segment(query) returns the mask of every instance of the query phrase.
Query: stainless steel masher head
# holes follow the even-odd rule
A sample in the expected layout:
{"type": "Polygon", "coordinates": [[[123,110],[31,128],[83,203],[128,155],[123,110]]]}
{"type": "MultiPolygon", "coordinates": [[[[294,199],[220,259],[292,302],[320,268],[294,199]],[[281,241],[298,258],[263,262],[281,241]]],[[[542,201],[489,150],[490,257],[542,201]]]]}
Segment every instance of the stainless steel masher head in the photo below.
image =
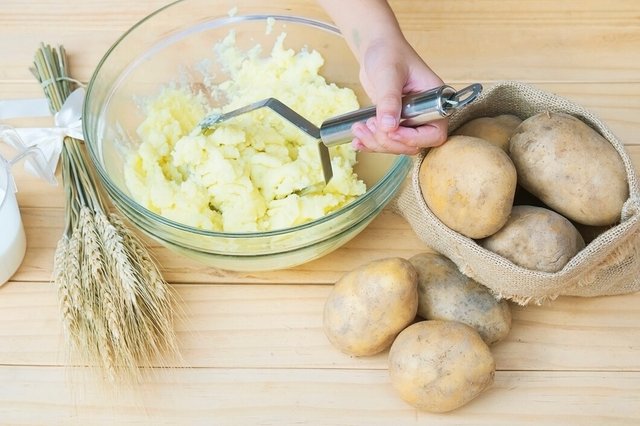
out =
{"type": "MultiPolygon", "coordinates": [[[[371,106],[327,119],[319,128],[283,103],[275,98],[268,98],[225,113],[209,115],[199,122],[199,126],[205,135],[213,131],[217,125],[231,118],[262,108],[269,108],[310,136],[317,140],[320,160],[325,184],[329,182],[333,175],[328,147],[350,142],[354,137],[351,129],[355,123],[363,122],[376,115],[376,106],[371,106]]],[[[445,85],[426,91],[405,95],[402,100],[402,105],[400,125],[407,127],[417,127],[426,123],[447,117],[457,110],[467,105],[477,98],[483,89],[481,84],[475,83],[457,91],[450,86],[445,85]]]]}

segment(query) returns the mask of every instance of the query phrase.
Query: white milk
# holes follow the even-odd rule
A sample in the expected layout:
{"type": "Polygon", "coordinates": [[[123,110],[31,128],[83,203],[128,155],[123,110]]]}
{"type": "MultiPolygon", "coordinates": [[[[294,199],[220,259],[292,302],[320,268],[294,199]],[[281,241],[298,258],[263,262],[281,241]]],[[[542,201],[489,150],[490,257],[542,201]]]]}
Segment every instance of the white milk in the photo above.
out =
{"type": "Polygon", "coordinates": [[[10,189],[5,193],[5,189],[0,187],[0,285],[5,284],[16,271],[22,262],[26,249],[26,240],[19,210],[14,192],[10,189]]]}

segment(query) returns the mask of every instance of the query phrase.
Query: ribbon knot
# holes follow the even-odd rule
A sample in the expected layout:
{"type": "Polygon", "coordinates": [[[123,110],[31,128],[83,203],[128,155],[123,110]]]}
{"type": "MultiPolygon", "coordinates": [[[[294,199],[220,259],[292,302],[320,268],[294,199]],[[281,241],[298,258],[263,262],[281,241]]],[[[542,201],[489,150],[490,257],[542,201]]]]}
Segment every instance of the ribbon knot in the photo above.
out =
{"type": "Polygon", "coordinates": [[[54,116],[54,122],[56,127],[64,137],[68,136],[76,139],[83,140],[82,125],[82,110],[85,94],[84,89],[80,88],[70,94],[60,110],[54,116]]]}
{"type": "MultiPolygon", "coordinates": [[[[82,129],[82,109],[85,93],[84,88],[79,88],[70,94],[59,111],[54,116],[55,127],[47,128],[14,128],[25,147],[30,147],[35,146],[40,150],[44,163],[40,166],[45,168],[49,176],[55,173],[65,137],[70,137],[84,141],[82,129]]],[[[20,109],[23,117],[29,117],[40,116],[41,106],[40,100],[33,100],[29,101],[19,100],[17,101],[4,101],[5,109],[11,110],[10,106],[12,102],[20,109]]],[[[25,168],[28,172],[37,176],[44,177],[33,166],[30,162],[25,162],[25,168]]],[[[16,117],[15,110],[12,115],[6,116],[0,115],[0,119],[16,117]]],[[[23,151],[24,147],[14,146],[16,150],[23,151]]],[[[7,138],[9,143],[11,138],[7,138]]]]}

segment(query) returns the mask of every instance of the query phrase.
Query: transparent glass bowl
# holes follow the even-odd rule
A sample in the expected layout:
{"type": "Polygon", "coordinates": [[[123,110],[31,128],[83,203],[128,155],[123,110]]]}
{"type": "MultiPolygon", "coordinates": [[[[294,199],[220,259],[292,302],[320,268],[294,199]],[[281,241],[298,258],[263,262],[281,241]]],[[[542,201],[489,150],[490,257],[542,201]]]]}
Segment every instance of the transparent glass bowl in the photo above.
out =
{"type": "MultiPolygon", "coordinates": [[[[140,99],[158,94],[161,89],[172,83],[192,85],[195,89],[203,84],[201,69],[204,58],[213,60],[212,47],[234,30],[236,34],[236,44],[244,51],[260,43],[268,53],[280,33],[286,32],[285,47],[297,50],[305,46],[320,52],[326,61],[320,73],[329,81],[354,90],[363,106],[370,103],[359,84],[357,64],[338,30],[313,16],[305,17],[292,15],[296,8],[271,6],[239,7],[235,15],[226,10],[212,11],[212,2],[205,0],[184,0],[173,3],[143,19],[122,36],[105,55],[94,72],[86,94],[83,117],[84,132],[91,159],[102,183],[115,205],[133,224],[168,248],[218,268],[242,271],[255,271],[285,268],[301,264],[329,253],[347,242],[366,227],[398,191],[410,168],[410,159],[403,156],[359,153],[355,171],[367,184],[368,192],[338,211],[316,220],[296,227],[266,232],[232,233],[206,231],[175,222],[146,209],[132,198],[124,182],[124,167],[127,155],[140,144],[135,130],[144,118],[139,106],[140,99]]],[[[208,62],[208,74],[224,77],[217,64],[208,62]]]]}

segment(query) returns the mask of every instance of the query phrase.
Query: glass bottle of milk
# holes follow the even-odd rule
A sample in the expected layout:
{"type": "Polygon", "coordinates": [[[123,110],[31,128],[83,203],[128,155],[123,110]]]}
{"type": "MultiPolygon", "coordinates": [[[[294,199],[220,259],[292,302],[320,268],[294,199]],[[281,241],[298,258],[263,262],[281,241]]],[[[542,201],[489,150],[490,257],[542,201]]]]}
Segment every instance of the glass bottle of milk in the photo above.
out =
{"type": "Polygon", "coordinates": [[[22,222],[15,194],[15,188],[10,171],[10,164],[0,156],[0,285],[4,284],[16,271],[22,262],[26,249],[26,239],[22,222]]]}
{"type": "Polygon", "coordinates": [[[8,160],[0,154],[0,286],[6,283],[14,274],[20,266],[25,255],[27,243],[16,196],[16,188],[11,171],[11,166],[24,158],[30,169],[36,174],[54,185],[56,181],[41,150],[36,146],[26,146],[14,129],[0,124],[0,142],[4,142],[15,150],[13,157],[8,160]]]}

